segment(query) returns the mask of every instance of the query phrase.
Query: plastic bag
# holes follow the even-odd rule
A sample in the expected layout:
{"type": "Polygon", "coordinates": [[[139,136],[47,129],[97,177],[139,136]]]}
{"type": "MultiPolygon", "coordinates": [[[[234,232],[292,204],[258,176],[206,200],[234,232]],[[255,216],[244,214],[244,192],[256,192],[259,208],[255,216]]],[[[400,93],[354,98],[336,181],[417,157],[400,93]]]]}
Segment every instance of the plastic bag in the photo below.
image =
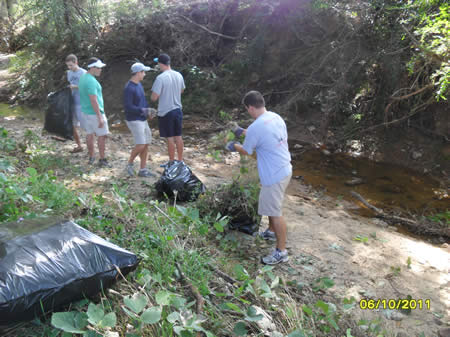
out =
{"type": "Polygon", "coordinates": [[[259,218],[256,222],[253,218],[249,217],[244,218],[236,219],[231,219],[229,224],[229,228],[233,230],[237,230],[246,234],[253,235],[254,233],[259,231],[259,226],[261,218],[259,218]]]}
{"type": "Polygon", "coordinates": [[[201,181],[194,175],[189,167],[183,161],[174,161],[171,165],[166,167],[160,179],[156,182],[155,187],[159,195],[161,196],[165,194],[170,198],[174,197],[174,191],[177,191],[177,200],[182,201],[193,201],[197,199],[200,194],[205,192],[205,187],[201,181]]]}
{"type": "Polygon", "coordinates": [[[70,88],[66,88],[55,92],[50,93],[47,98],[48,106],[46,113],[45,120],[44,129],[51,133],[56,134],[67,139],[73,139],[73,126],[72,122],[73,106],[73,100],[72,93],[70,88]]]}
{"type": "Polygon", "coordinates": [[[123,275],[136,268],[138,261],[137,256],[109,242],[86,230],[71,221],[57,222],[45,218],[38,220],[1,224],[0,231],[0,326],[7,326],[21,321],[30,319],[45,312],[58,309],[74,301],[89,297],[94,295],[110,286],[118,277],[117,265],[123,275]]]}

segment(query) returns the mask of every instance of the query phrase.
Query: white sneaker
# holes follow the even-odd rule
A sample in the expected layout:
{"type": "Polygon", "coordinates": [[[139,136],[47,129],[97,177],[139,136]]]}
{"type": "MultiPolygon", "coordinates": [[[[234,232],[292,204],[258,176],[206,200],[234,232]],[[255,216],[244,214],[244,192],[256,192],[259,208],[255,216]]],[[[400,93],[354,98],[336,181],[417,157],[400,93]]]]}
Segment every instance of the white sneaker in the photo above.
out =
{"type": "Polygon", "coordinates": [[[129,176],[134,176],[136,175],[133,164],[127,164],[126,168],[126,172],[127,172],[129,176]]]}
{"type": "Polygon", "coordinates": [[[270,265],[274,265],[283,262],[287,262],[289,259],[287,252],[287,250],[286,250],[282,252],[277,248],[267,256],[262,258],[262,262],[265,264],[270,265]]]}

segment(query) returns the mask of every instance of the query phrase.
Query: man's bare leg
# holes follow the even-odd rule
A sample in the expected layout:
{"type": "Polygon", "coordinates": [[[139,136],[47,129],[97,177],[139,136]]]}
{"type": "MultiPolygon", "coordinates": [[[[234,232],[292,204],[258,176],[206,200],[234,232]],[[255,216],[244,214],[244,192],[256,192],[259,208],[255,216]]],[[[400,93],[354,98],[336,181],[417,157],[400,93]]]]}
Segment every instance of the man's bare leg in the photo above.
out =
{"type": "Polygon", "coordinates": [[[273,223],[272,217],[268,216],[269,221],[269,225],[268,230],[272,232],[275,232],[274,228],[273,223]]]}
{"type": "Polygon", "coordinates": [[[77,145],[77,148],[75,149],[82,149],[81,140],[77,131],[76,127],[74,125],[73,129],[73,133],[74,139],[77,145]]]}
{"type": "Polygon", "coordinates": [[[174,137],[168,137],[167,140],[168,145],[168,149],[169,161],[173,161],[175,157],[175,142],[174,137]]]}
{"type": "Polygon", "coordinates": [[[277,217],[269,217],[269,223],[271,219],[272,221],[272,226],[273,226],[277,241],[277,247],[280,251],[284,251],[286,248],[286,238],[287,226],[283,216],[279,216],[277,217]]]}
{"type": "Polygon", "coordinates": [[[93,158],[94,156],[94,134],[89,134],[86,136],[86,140],[89,156],[89,158],[93,158]]]}
{"type": "Polygon", "coordinates": [[[140,153],[140,168],[141,170],[145,168],[146,166],[148,155],[148,144],[145,144],[141,146],[143,146],[143,150],[140,153]]]}
{"type": "Polygon", "coordinates": [[[105,157],[105,148],[106,140],[107,136],[105,135],[106,136],[101,136],[97,137],[97,141],[99,150],[99,155],[100,159],[104,159],[105,157]]]}
{"type": "Polygon", "coordinates": [[[133,164],[135,158],[139,155],[140,155],[146,145],[144,144],[138,144],[137,146],[136,144],[132,151],[129,158],[128,163],[129,164],[133,164]]]}
{"type": "Polygon", "coordinates": [[[183,159],[184,142],[183,141],[182,136],[175,136],[175,141],[178,158],[179,161],[182,161],[183,159]]]}

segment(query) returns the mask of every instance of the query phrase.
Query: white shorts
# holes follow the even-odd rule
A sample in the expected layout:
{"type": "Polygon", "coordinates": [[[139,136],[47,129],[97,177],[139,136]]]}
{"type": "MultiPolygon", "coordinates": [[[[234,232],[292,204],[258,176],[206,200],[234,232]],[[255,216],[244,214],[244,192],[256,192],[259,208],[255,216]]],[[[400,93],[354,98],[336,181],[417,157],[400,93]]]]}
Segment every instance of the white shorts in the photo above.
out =
{"type": "Polygon", "coordinates": [[[145,119],[145,121],[135,120],[137,121],[126,121],[126,123],[134,138],[135,145],[149,144],[151,143],[152,137],[151,131],[149,127],[148,123],[145,119]]]}
{"type": "Polygon", "coordinates": [[[96,136],[104,136],[108,134],[109,133],[108,122],[106,117],[103,113],[102,115],[102,119],[103,117],[104,124],[103,128],[98,128],[98,120],[97,115],[92,115],[84,114],[84,120],[86,128],[85,128],[87,135],[96,133],[96,136]]]}
{"type": "Polygon", "coordinates": [[[290,181],[292,174],[283,179],[279,182],[272,185],[266,186],[262,186],[260,191],[258,207],[258,214],[262,216],[282,216],[282,206],[284,198],[285,191],[290,181]]]}

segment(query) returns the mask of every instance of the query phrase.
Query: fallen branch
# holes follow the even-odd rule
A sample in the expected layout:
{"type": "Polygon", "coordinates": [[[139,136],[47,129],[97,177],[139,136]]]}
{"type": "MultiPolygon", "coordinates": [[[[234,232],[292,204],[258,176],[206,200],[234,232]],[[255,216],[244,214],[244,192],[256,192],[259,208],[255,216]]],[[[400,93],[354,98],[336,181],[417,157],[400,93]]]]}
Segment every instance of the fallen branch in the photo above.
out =
{"type": "Polygon", "coordinates": [[[209,264],[208,263],[208,268],[216,273],[226,281],[232,285],[233,286],[235,286],[236,283],[238,283],[238,281],[232,277],[218,269],[213,266],[209,264]]]}
{"type": "Polygon", "coordinates": [[[385,214],[381,209],[377,208],[369,203],[360,195],[356,192],[352,191],[349,193],[354,197],[360,201],[367,207],[376,213],[376,217],[380,218],[390,223],[399,224],[403,225],[409,230],[414,233],[420,234],[424,234],[432,236],[437,236],[450,237],[450,228],[441,228],[436,224],[429,222],[421,224],[413,220],[397,216],[385,214]]]}
{"type": "Polygon", "coordinates": [[[192,293],[196,299],[196,313],[198,314],[202,313],[203,309],[204,303],[205,302],[202,296],[198,290],[187,278],[184,274],[180,267],[180,266],[177,261],[175,264],[178,271],[180,275],[181,280],[189,287],[192,293]]]}
{"type": "Polygon", "coordinates": [[[227,35],[222,34],[217,32],[212,31],[206,27],[195,22],[189,18],[185,16],[181,15],[177,15],[180,17],[186,20],[192,24],[204,30],[213,35],[214,35],[227,39],[233,40],[237,40],[241,37],[235,37],[227,35]]]}
{"type": "Polygon", "coordinates": [[[377,215],[384,214],[382,210],[377,208],[369,203],[359,194],[357,192],[351,191],[350,194],[354,197],[360,201],[368,208],[375,212],[377,215]]]}

